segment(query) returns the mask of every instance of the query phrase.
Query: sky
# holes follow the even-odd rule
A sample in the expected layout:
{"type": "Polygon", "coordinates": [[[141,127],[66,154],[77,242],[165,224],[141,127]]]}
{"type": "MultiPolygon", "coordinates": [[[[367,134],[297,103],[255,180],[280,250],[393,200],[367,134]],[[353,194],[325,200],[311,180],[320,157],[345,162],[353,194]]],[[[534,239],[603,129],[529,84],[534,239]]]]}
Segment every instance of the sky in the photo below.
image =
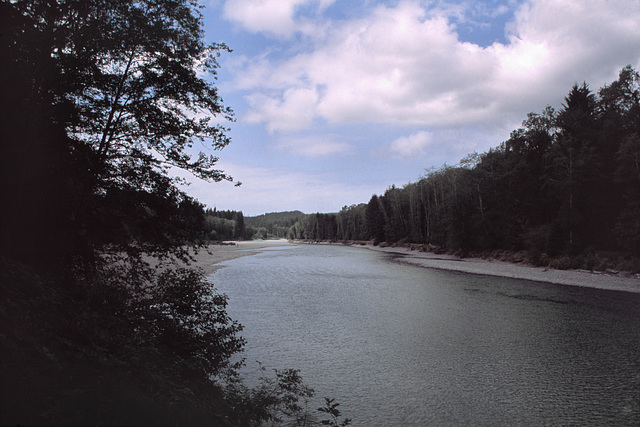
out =
{"type": "Polygon", "coordinates": [[[593,91],[617,79],[618,73],[626,64],[640,70],[640,0],[457,0],[445,1],[407,0],[203,0],[206,42],[225,42],[234,52],[222,54],[216,83],[225,104],[234,110],[236,121],[228,124],[232,144],[215,154],[220,158],[218,167],[243,184],[239,187],[230,182],[209,183],[187,176],[191,185],[184,190],[212,209],[243,211],[245,216],[298,209],[306,213],[339,211],[343,206],[368,202],[373,194],[383,194],[387,188],[417,181],[431,169],[455,164],[471,152],[483,153],[507,140],[511,131],[519,128],[529,112],[540,112],[548,105],[558,109],[574,83],[587,82],[593,91]]]}

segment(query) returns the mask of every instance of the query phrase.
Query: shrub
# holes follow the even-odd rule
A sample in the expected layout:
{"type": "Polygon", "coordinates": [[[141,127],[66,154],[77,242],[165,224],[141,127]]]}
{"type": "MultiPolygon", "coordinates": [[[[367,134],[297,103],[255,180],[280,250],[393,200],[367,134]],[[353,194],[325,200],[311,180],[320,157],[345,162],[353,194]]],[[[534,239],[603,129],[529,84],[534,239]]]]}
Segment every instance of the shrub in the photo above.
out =
{"type": "Polygon", "coordinates": [[[213,285],[205,279],[202,270],[196,269],[179,268],[162,272],[157,278],[155,285],[149,289],[148,295],[137,301],[135,309],[140,323],[138,339],[160,347],[180,358],[189,361],[191,368],[206,376],[215,376],[228,367],[231,356],[241,351],[244,345],[244,339],[236,335],[243,329],[241,325],[231,320],[226,311],[227,295],[217,293],[213,285]]]}
{"type": "Polygon", "coordinates": [[[314,390],[304,384],[298,370],[292,369],[279,370],[274,368],[275,377],[270,377],[265,374],[266,369],[260,365],[262,373],[258,386],[251,388],[245,385],[235,374],[227,377],[228,383],[225,389],[225,400],[232,409],[235,419],[239,420],[241,425],[262,425],[266,423],[273,425],[280,425],[284,422],[293,425],[310,425],[312,420],[307,408],[309,399],[314,396],[314,390]]]}

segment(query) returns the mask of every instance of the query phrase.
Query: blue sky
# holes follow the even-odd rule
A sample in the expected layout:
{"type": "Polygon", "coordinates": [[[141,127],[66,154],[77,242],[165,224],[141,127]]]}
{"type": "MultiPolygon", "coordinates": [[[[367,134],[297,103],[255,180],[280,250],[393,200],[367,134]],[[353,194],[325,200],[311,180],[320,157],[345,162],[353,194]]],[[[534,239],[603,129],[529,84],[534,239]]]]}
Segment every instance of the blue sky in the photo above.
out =
{"type": "Polygon", "coordinates": [[[618,71],[628,63],[640,70],[640,0],[488,0],[484,1],[266,0],[205,0],[205,26],[207,42],[226,42],[234,52],[223,54],[217,84],[225,103],[235,111],[237,122],[229,124],[233,143],[219,153],[219,167],[243,183],[239,188],[228,182],[206,183],[193,178],[187,192],[210,207],[243,211],[247,215],[298,209],[306,213],[339,211],[345,205],[367,203],[372,194],[381,194],[392,185],[401,186],[418,180],[429,169],[458,163],[468,152],[483,152],[502,143],[530,112],[539,112],[548,104],[558,109],[573,83],[586,81],[594,91],[617,78],[618,71]]]}

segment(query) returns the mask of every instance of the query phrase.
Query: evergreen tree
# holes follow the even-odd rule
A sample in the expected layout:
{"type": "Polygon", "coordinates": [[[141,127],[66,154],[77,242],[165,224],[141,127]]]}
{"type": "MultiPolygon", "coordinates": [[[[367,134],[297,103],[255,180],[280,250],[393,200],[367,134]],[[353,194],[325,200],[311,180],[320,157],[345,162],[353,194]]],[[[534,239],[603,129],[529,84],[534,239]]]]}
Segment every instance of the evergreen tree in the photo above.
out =
{"type": "Polygon", "coordinates": [[[385,220],[380,201],[377,195],[373,195],[367,205],[365,212],[365,227],[367,235],[367,240],[371,239],[375,242],[380,242],[385,240],[385,235],[384,228],[385,220]]]}
{"type": "Polygon", "coordinates": [[[608,176],[613,178],[612,190],[608,194],[623,195],[618,199],[610,202],[611,211],[615,216],[615,234],[619,243],[623,248],[633,251],[636,255],[640,255],[640,74],[628,65],[620,72],[618,80],[600,90],[600,105],[604,131],[603,144],[608,151],[611,166],[608,167],[608,176]]]}
{"type": "Polygon", "coordinates": [[[595,97],[584,82],[581,86],[575,84],[565,99],[565,103],[556,120],[559,131],[557,140],[550,155],[551,171],[550,177],[552,186],[562,201],[556,222],[556,240],[565,242],[563,248],[579,253],[590,241],[587,229],[590,224],[593,207],[590,203],[589,190],[598,179],[598,172],[599,163],[595,149],[595,114],[596,104],[595,97]]]}

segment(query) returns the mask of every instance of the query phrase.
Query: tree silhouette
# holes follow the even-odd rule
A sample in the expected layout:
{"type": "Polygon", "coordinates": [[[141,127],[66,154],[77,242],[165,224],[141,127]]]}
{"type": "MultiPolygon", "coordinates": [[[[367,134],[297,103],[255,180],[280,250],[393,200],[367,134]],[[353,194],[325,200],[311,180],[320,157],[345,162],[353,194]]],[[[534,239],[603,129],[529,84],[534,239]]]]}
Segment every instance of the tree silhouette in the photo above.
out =
{"type": "MultiPolygon", "coordinates": [[[[233,120],[233,112],[223,104],[214,82],[219,53],[229,50],[225,44],[204,44],[202,19],[197,2],[189,0],[59,0],[2,1],[2,40],[3,198],[18,207],[22,198],[35,193],[34,203],[26,209],[33,213],[28,222],[48,225],[37,232],[46,234],[52,229],[66,229],[65,235],[74,235],[73,252],[91,253],[93,248],[105,249],[115,242],[128,250],[160,252],[181,246],[194,233],[183,227],[197,227],[201,220],[185,221],[178,217],[192,215],[197,204],[176,187],[177,180],[170,176],[172,167],[184,169],[205,180],[233,180],[216,166],[218,158],[209,152],[224,148],[230,141],[220,120],[233,120]],[[59,224],[47,223],[50,211],[60,218],[59,224]],[[196,143],[206,144],[204,150],[197,150],[196,143]]],[[[3,215],[2,228],[20,230],[3,241],[3,251],[17,246],[18,235],[30,229],[22,220],[24,208],[3,215]]],[[[38,240],[56,240],[53,235],[38,240]]]]}

